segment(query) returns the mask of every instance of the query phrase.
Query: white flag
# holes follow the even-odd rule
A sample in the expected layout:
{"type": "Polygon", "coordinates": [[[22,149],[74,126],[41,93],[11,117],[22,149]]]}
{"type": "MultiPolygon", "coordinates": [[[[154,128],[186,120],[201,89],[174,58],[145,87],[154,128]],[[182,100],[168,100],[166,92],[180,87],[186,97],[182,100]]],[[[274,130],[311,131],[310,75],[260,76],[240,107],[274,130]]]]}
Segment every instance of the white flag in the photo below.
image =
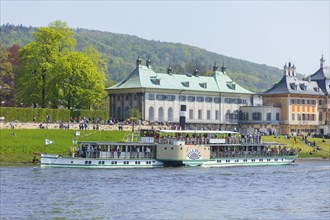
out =
{"type": "Polygon", "coordinates": [[[48,145],[53,143],[53,141],[46,139],[45,140],[45,145],[48,145]]]}

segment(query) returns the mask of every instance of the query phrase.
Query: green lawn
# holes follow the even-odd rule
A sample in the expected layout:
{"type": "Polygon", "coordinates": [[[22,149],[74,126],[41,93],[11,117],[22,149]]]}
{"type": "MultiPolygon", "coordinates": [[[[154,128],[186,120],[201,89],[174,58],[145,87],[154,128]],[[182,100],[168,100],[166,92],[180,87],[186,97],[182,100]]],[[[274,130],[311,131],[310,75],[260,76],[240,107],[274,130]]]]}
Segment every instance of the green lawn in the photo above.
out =
{"type": "Polygon", "coordinates": [[[286,139],[284,135],[279,138],[274,138],[274,136],[263,136],[262,139],[263,142],[277,142],[283,144],[287,144],[288,147],[293,148],[300,148],[301,150],[299,153],[299,158],[330,158],[330,139],[325,139],[325,142],[323,142],[322,138],[308,138],[308,141],[312,142],[315,141],[316,145],[320,147],[321,149],[320,151],[314,152],[311,156],[310,152],[314,150],[314,148],[310,146],[309,146],[303,142],[301,137],[296,137],[297,142],[295,145],[293,142],[293,138],[286,139]]]}
{"type": "MultiPolygon", "coordinates": [[[[73,144],[74,130],[36,129],[16,129],[12,130],[4,129],[0,131],[0,164],[31,163],[33,156],[33,152],[43,152],[67,155],[70,149],[73,144]],[[53,140],[53,143],[45,146],[45,139],[53,140]]],[[[105,141],[114,142],[123,141],[127,132],[123,131],[98,131],[88,130],[86,131],[80,131],[81,135],[76,138],[80,141],[105,141]]]]}
{"type": "MultiPolygon", "coordinates": [[[[0,164],[10,164],[31,163],[33,156],[33,152],[43,152],[66,155],[69,151],[71,146],[75,131],[74,130],[36,129],[16,129],[12,130],[6,129],[2,129],[0,132],[0,164]],[[55,142],[46,146],[45,146],[45,138],[55,142]]],[[[293,146],[293,139],[285,139],[283,135],[279,138],[275,138],[272,136],[266,136],[262,137],[262,142],[278,142],[283,144],[287,144],[289,148],[301,148],[302,150],[299,154],[299,158],[329,158],[330,144],[330,140],[326,139],[323,143],[321,138],[309,138],[309,141],[315,141],[317,145],[322,149],[311,156],[309,152],[313,151],[314,148],[311,147],[302,142],[300,137],[297,138],[297,143],[293,146]]],[[[81,135],[78,137],[78,141],[105,141],[114,142],[125,141],[125,136],[130,137],[130,132],[126,131],[98,131],[88,130],[86,131],[81,131],[81,135]]]]}

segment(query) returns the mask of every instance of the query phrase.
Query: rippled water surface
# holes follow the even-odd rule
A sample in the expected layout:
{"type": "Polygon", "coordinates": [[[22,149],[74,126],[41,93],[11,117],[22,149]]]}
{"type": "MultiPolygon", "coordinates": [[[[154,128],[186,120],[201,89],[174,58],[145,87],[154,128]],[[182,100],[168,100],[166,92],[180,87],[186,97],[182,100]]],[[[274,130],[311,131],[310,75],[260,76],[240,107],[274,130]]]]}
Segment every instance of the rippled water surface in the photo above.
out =
{"type": "Polygon", "coordinates": [[[0,167],[1,185],[0,210],[1,219],[129,219],[326,219],[330,219],[330,174],[329,161],[298,161],[295,165],[281,166],[243,167],[221,168],[168,168],[146,169],[118,169],[114,170],[94,169],[86,169],[15,167],[0,167]]]}

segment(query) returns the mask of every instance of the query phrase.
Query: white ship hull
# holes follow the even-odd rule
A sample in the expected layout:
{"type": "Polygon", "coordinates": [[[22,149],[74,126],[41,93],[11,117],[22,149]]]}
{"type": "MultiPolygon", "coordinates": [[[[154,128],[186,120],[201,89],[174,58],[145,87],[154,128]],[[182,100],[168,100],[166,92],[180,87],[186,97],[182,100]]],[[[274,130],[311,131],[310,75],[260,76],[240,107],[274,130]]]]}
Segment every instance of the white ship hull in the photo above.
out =
{"type": "Polygon", "coordinates": [[[296,156],[288,156],[284,157],[276,157],[254,158],[219,158],[208,160],[185,160],[181,162],[186,166],[191,166],[212,167],[222,167],[243,166],[255,166],[276,165],[286,165],[294,163],[296,156]]]}
{"type": "Polygon", "coordinates": [[[113,159],[91,158],[86,158],[66,157],[62,157],[58,155],[48,154],[41,154],[41,167],[47,167],[80,168],[135,168],[152,168],[163,167],[163,162],[153,159],[113,159]]]}

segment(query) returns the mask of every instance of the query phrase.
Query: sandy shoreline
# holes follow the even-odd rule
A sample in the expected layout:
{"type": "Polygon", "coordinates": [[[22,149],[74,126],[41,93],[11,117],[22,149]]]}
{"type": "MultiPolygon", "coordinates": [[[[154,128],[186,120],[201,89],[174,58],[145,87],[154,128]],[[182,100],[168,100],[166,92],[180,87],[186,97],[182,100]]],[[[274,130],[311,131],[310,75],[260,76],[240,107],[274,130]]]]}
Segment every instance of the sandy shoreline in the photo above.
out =
{"type": "MultiPolygon", "coordinates": [[[[14,129],[40,129],[39,126],[41,123],[35,123],[31,122],[27,123],[15,122],[12,124],[14,125],[14,129]]],[[[100,125],[99,123],[99,130],[109,130],[107,131],[115,130],[119,130],[118,124],[114,125],[100,125]]],[[[47,123],[43,123],[41,124],[47,129],[59,129],[60,125],[57,123],[51,123],[45,124],[47,123]]],[[[11,127],[11,123],[7,122],[0,122],[0,129],[12,129],[11,127]]],[[[69,125],[69,129],[72,130],[79,130],[79,123],[70,123],[69,125]]],[[[141,125],[135,125],[135,130],[142,129],[151,129],[151,126],[141,125]]],[[[127,131],[131,131],[133,126],[129,125],[123,125],[123,130],[127,131]]],[[[93,130],[93,124],[89,124],[87,130],[93,130]]],[[[162,127],[158,126],[157,125],[156,129],[161,129],[167,128],[163,126],[162,127]]],[[[68,125],[66,122],[64,125],[68,125]]]]}

